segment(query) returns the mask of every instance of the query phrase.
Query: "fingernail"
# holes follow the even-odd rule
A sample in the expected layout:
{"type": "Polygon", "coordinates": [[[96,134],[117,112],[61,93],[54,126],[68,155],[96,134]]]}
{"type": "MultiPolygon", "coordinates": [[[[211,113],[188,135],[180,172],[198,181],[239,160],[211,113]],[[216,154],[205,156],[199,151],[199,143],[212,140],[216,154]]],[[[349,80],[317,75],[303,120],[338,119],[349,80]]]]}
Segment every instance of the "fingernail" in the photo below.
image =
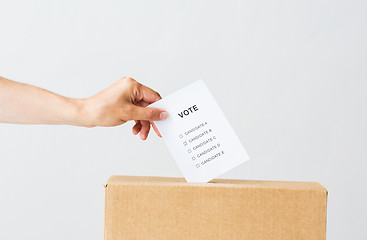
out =
{"type": "Polygon", "coordinates": [[[161,120],[163,120],[167,119],[167,113],[165,112],[161,112],[159,116],[160,121],[161,120]]]}

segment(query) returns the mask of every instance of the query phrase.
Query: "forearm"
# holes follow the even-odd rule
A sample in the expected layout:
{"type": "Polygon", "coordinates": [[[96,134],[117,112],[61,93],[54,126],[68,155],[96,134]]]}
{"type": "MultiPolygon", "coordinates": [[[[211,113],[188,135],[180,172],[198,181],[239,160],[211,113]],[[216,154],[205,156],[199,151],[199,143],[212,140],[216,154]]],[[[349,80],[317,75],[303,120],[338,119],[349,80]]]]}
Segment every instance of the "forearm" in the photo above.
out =
{"type": "Polygon", "coordinates": [[[32,124],[61,124],[82,126],[81,106],[82,100],[67,98],[38,87],[16,82],[0,77],[0,122],[5,123],[32,124]]]}

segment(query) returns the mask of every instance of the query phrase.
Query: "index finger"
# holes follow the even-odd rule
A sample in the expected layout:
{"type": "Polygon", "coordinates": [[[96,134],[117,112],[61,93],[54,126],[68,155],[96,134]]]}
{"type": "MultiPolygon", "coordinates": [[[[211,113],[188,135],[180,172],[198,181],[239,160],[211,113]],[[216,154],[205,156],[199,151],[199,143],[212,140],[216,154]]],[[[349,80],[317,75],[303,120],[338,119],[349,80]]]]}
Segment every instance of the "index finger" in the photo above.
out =
{"type": "Polygon", "coordinates": [[[139,89],[139,101],[143,100],[145,102],[149,103],[153,103],[161,99],[163,99],[162,98],[159,93],[148,87],[142,84],[140,84],[139,89]]]}

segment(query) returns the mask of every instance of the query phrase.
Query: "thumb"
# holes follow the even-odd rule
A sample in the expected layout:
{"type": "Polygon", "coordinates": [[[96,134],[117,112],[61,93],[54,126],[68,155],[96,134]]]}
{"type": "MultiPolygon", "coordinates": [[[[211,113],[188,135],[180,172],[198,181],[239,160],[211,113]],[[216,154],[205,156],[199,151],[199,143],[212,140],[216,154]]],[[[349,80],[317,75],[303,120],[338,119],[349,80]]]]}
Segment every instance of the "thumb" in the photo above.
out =
{"type": "Polygon", "coordinates": [[[135,106],[132,111],[131,114],[130,118],[133,120],[141,120],[154,121],[165,120],[168,116],[167,112],[162,109],[150,107],[145,107],[135,106]]]}

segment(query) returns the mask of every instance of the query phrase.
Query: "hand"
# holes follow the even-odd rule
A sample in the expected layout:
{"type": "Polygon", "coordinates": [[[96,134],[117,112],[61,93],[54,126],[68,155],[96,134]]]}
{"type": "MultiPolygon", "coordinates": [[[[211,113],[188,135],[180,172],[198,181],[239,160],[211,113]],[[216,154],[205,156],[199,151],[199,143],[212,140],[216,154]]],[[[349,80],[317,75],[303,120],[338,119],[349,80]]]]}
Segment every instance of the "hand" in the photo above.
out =
{"type": "Polygon", "coordinates": [[[82,101],[81,110],[84,114],[83,119],[86,119],[84,125],[88,127],[103,126],[115,126],[123,124],[130,120],[135,120],[135,124],[132,129],[134,135],[137,135],[140,131],[140,136],[142,140],[145,140],[148,136],[151,124],[157,135],[161,138],[161,135],[152,121],[165,120],[167,117],[167,112],[161,109],[146,107],[150,104],[155,102],[161,99],[161,96],[153,90],[139,83],[135,80],[127,77],[123,77],[109,87],[89,98],[81,100],[82,101]]]}

